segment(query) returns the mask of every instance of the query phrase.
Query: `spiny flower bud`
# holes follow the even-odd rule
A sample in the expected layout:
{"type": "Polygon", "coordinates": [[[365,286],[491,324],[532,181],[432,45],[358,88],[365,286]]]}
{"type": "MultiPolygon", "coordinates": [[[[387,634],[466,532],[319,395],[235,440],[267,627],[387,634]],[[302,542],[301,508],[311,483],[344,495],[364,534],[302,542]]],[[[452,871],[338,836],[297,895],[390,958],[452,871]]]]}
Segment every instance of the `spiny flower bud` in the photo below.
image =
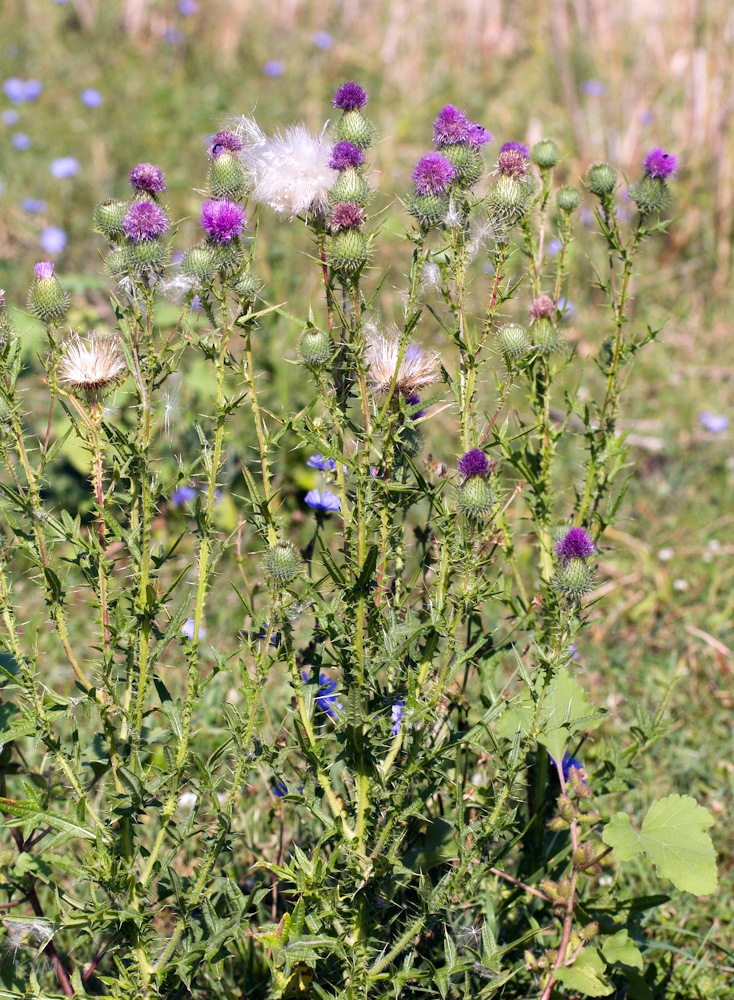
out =
{"type": "Polygon", "coordinates": [[[329,195],[329,200],[332,205],[342,202],[355,203],[363,207],[367,205],[373,196],[372,190],[362,174],[356,168],[348,168],[341,171],[337,180],[330,190],[329,195]]]}
{"type": "Polygon", "coordinates": [[[447,196],[432,194],[422,195],[418,194],[413,196],[407,203],[407,207],[410,214],[417,219],[423,229],[428,229],[443,223],[449,210],[449,200],[447,196]]]}
{"type": "Polygon", "coordinates": [[[346,111],[340,120],[336,122],[334,128],[335,138],[339,141],[345,140],[362,150],[369,148],[374,142],[376,135],[376,128],[373,122],[365,117],[359,109],[346,111]]]}
{"type": "Polygon", "coordinates": [[[424,438],[419,428],[412,425],[404,425],[400,431],[399,441],[402,452],[409,457],[414,457],[418,455],[422,449],[424,444],[424,438]]]}
{"type": "Polygon", "coordinates": [[[525,214],[532,189],[530,185],[526,182],[510,176],[500,175],[497,181],[490,190],[488,197],[488,211],[490,218],[508,226],[513,226],[525,214]]]}
{"type": "Polygon", "coordinates": [[[542,879],[540,883],[540,890],[553,902],[557,902],[559,898],[558,884],[556,882],[549,879],[542,879]]]}
{"type": "Polygon", "coordinates": [[[578,208],[581,200],[581,195],[577,188],[569,186],[564,186],[559,189],[556,196],[557,205],[560,211],[569,214],[578,208]]]}
{"type": "Polygon", "coordinates": [[[535,320],[542,318],[554,318],[557,311],[556,303],[548,294],[540,294],[533,299],[528,309],[530,316],[535,320]]]}
{"type": "Polygon", "coordinates": [[[328,263],[337,273],[348,277],[352,277],[359,273],[367,260],[369,252],[369,241],[361,231],[354,229],[340,231],[335,234],[328,249],[328,263]]]}
{"type": "Polygon", "coordinates": [[[233,240],[230,242],[210,242],[211,248],[214,254],[216,269],[223,274],[228,275],[232,275],[239,271],[246,257],[246,252],[238,240],[233,240]]]}
{"type": "Polygon", "coordinates": [[[168,221],[164,212],[157,204],[147,199],[143,199],[132,204],[126,214],[123,221],[123,228],[128,239],[137,244],[143,242],[155,240],[169,229],[168,221]]]}
{"type": "Polygon", "coordinates": [[[664,180],[660,178],[646,174],[639,182],[632,187],[629,193],[632,200],[636,204],[641,215],[645,215],[660,212],[666,205],[669,199],[669,193],[664,180]]]}
{"type": "Polygon", "coordinates": [[[473,187],[480,179],[484,171],[484,162],[478,148],[467,144],[457,144],[442,146],[440,155],[446,158],[454,166],[456,173],[456,182],[460,187],[467,188],[473,187]]]}
{"type": "Polygon", "coordinates": [[[128,269],[132,271],[162,271],[170,259],[170,247],[168,243],[159,239],[150,239],[135,243],[131,242],[124,247],[124,258],[128,269]]]}
{"type": "Polygon", "coordinates": [[[109,253],[105,259],[105,264],[109,273],[113,280],[118,281],[128,275],[129,271],[125,251],[120,248],[115,248],[109,253]]]}
{"type": "Polygon", "coordinates": [[[598,162],[591,165],[587,173],[587,186],[592,193],[601,198],[612,194],[617,184],[617,172],[613,166],[606,162],[598,162]]]}
{"type": "Polygon", "coordinates": [[[213,280],[217,269],[217,264],[214,250],[208,245],[193,246],[187,251],[181,261],[181,272],[194,278],[201,284],[205,284],[213,280]]]}
{"type": "Polygon", "coordinates": [[[552,140],[544,139],[534,145],[531,152],[531,157],[534,163],[543,171],[549,170],[555,167],[560,159],[560,151],[556,143],[552,140]]]}
{"type": "Polygon", "coordinates": [[[155,197],[157,194],[166,190],[165,178],[162,170],[157,166],[149,162],[145,162],[137,165],[130,171],[129,178],[131,186],[137,191],[146,193],[155,197]]]}
{"type": "Polygon", "coordinates": [[[300,571],[302,564],[299,554],[291,543],[277,543],[266,552],[263,557],[263,571],[266,576],[271,579],[276,586],[284,586],[295,578],[300,571]]]}
{"type": "Polygon", "coordinates": [[[554,585],[557,591],[567,600],[571,602],[578,602],[592,590],[592,573],[584,560],[580,558],[570,558],[554,577],[554,585]]]}
{"type": "Polygon", "coordinates": [[[516,360],[528,353],[529,348],[529,344],[525,330],[519,325],[510,324],[503,327],[498,331],[497,338],[498,347],[508,363],[516,360]]]}
{"type": "Polygon", "coordinates": [[[249,268],[237,277],[232,286],[234,292],[239,296],[241,300],[251,301],[255,298],[261,286],[260,282],[249,268]]]}
{"type": "Polygon", "coordinates": [[[329,333],[312,326],[308,326],[302,335],[299,344],[299,356],[304,363],[311,367],[318,367],[325,363],[331,356],[333,352],[333,344],[329,333]]]}
{"type": "Polygon", "coordinates": [[[212,196],[217,199],[237,199],[243,197],[247,190],[248,183],[244,168],[236,156],[229,152],[224,151],[215,158],[210,166],[208,180],[209,190],[212,196]]]}
{"type": "Polygon", "coordinates": [[[28,296],[28,309],[40,320],[45,323],[56,323],[64,317],[67,311],[69,303],[69,297],[58,279],[54,274],[54,264],[50,262],[38,262],[34,268],[36,276],[30,288],[28,296]]]}
{"type": "Polygon", "coordinates": [[[547,356],[556,351],[562,346],[562,336],[558,329],[550,319],[541,317],[531,325],[529,333],[532,345],[541,355],[547,356]]]}
{"type": "Polygon", "coordinates": [[[468,518],[478,521],[484,520],[494,507],[496,502],[495,492],[483,476],[474,476],[465,480],[457,490],[457,500],[459,508],[468,518]]]}
{"type": "Polygon", "coordinates": [[[109,199],[98,204],[94,212],[93,221],[96,231],[112,241],[118,241],[124,234],[124,221],[131,204],[117,199],[109,199]]]}

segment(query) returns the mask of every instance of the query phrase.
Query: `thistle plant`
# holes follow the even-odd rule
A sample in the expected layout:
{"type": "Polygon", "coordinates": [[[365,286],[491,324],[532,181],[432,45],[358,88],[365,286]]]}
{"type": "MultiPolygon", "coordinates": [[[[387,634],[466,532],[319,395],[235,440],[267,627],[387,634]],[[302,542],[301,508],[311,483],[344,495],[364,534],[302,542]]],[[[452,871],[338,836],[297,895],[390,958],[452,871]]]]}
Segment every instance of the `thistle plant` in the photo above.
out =
{"type": "Polygon", "coordinates": [[[105,242],[112,308],[105,330],[60,329],[69,301],[51,263],[38,263],[28,299],[49,340],[41,378],[22,372],[19,339],[2,304],[0,613],[2,617],[2,906],[16,961],[1,966],[3,996],[220,997],[558,996],[661,996],[663,971],[648,958],[653,936],[642,915],[668,897],[649,895],[625,863],[640,855],[669,889],[706,894],[717,885],[709,815],[687,795],[652,800],[645,817],[629,816],[625,797],[636,783],[635,761],[665,732],[664,708],[629,731],[615,729],[593,702],[573,653],[604,572],[600,559],[625,491],[629,452],[617,426],[628,364],[658,331],[638,329],[629,312],[635,260],[661,222],[676,158],[654,149],[628,193],[639,212],[627,232],[616,208],[618,174],[608,163],[591,166],[586,182],[607,254],[596,326],[607,330],[591,371],[584,371],[564,335],[563,297],[583,278],[568,263],[581,189],[556,185],[557,144],[506,142],[489,163],[490,132],[451,104],[439,111],[428,149],[395,204],[407,231],[399,250],[381,230],[368,171],[376,134],[364,89],[349,81],[334,96],[335,119],[316,136],[300,123],[269,136],[253,118],[239,118],[211,139],[199,242],[170,265],[175,211],[162,203],[166,177],[155,163],[131,169],[132,198],[102,202],[93,223],[105,242]],[[257,213],[271,211],[308,230],[321,293],[317,302],[273,302],[258,277],[257,213]],[[59,457],[71,443],[84,458],[86,502],[70,507],[53,489],[59,457]],[[385,315],[377,273],[382,248],[406,262],[401,316],[385,315]],[[173,427],[163,404],[176,378],[187,390],[203,379],[207,389],[173,427]],[[51,410],[45,435],[34,435],[25,389],[51,410]],[[287,405],[280,405],[269,374],[279,365],[295,372],[287,405]],[[285,327],[291,345],[286,359],[273,359],[268,339],[285,327]],[[175,325],[159,320],[164,295],[182,306],[175,325]],[[582,403],[582,379],[596,387],[582,403]]]}

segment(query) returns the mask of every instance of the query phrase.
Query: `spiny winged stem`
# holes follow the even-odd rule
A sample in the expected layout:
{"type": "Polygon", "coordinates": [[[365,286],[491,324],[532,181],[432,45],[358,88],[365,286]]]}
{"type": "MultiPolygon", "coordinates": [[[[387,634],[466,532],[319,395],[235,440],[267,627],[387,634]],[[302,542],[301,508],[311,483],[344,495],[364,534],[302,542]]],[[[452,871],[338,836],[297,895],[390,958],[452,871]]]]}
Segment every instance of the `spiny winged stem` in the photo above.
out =
{"type": "Polygon", "coordinates": [[[108,582],[108,570],[105,556],[106,544],[105,511],[105,497],[103,485],[103,438],[101,432],[103,409],[100,401],[95,399],[92,405],[90,425],[93,462],[93,477],[98,526],[98,556],[97,561],[99,594],[105,657],[109,655],[110,643],[109,613],[107,588],[108,582]]]}
{"type": "MultiPolygon", "coordinates": [[[[244,326],[245,353],[244,376],[249,395],[249,404],[251,409],[257,437],[260,462],[263,495],[266,505],[270,504],[272,497],[268,450],[263,421],[257,394],[254,372],[252,346],[252,324],[248,321],[244,326]]],[[[276,530],[270,517],[268,523],[268,541],[271,546],[276,544],[278,540],[276,530]]]]}

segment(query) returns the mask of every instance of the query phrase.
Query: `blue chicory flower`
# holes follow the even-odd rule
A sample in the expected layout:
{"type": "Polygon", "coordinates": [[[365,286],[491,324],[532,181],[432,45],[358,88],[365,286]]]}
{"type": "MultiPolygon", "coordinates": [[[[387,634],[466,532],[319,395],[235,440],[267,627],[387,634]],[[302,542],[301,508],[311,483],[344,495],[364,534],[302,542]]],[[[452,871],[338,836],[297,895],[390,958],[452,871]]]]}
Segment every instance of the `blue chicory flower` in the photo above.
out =
{"type": "Polygon", "coordinates": [[[336,467],[336,461],[332,458],[324,458],[320,453],[316,453],[307,460],[306,465],[310,468],[316,469],[320,471],[334,471],[336,467]]]}
{"type": "Polygon", "coordinates": [[[699,421],[703,428],[711,433],[720,433],[728,429],[729,424],[729,420],[725,415],[712,413],[708,411],[700,412],[699,421]]]}
{"type": "Polygon", "coordinates": [[[173,506],[178,507],[188,502],[195,500],[198,492],[196,488],[186,485],[179,485],[173,492],[170,498],[170,502],[173,506]]]}
{"type": "Polygon", "coordinates": [[[100,92],[93,88],[85,88],[81,93],[80,97],[84,105],[90,108],[95,108],[100,107],[103,103],[103,97],[100,92]]]}
{"type": "MultiPolygon", "coordinates": [[[[193,641],[195,624],[194,619],[187,619],[183,624],[181,628],[181,634],[190,641],[193,641]]],[[[199,629],[198,638],[202,639],[206,634],[204,626],[200,626],[199,629]]]]}
{"type": "Polygon", "coordinates": [[[50,167],[50,171],[53,177],[60,179],[66,178],[75,175],[79,170],[79,163],[76,158],[69,156],[65,156],[53,160],[50,167]]]}
{"type": "Polygon", "coordinates": [[[12,135],[12,144],[14,148],[20,151],[26,151],[32,146],[32,139],[25,133],[19,132],[12,135]]]}
{"type": "Polygon", "coordinates": [[[327,50],[331,48],[333,44],[333,39],[332,35],[325,31],[321,30],[314,33],[312,40],[315,47],[323,50],[327,50]]]}
{"type": "Polygon", "coordinates": [[[284,64],[281,60],[268,60],[263,66],[263,71],[267,77],[278,77],[282,75],[285,69],[284,64]]]}
{"type": "MultiPolygon", "coordinates": [[[[334,680],[324,673],[320,673],[318,677],[318,691],[316,697],[316,707],[333,719],[338,719],[340,711],[343,711],[343,704],[339,701],[336,692],[337,685],[334,680]]],[[[309,683],[310,679],[307,671],[302,671],[302,678],[305,683],[309,683]]]]}
{"type": "Polygon", "coordinates": [[[30,214],[42,213],[46,211],[47,205],[45,201],[38,199],[29,197],[22,200],[21,205],[24,211],[30,214]]]}
{"type": "Polygon", "coordinates": [[[40,95],[43,89],[42,83],[37,80],[22,80],[18,78],[10,78],[3,84],[3,90],[6,96],[12,103],[17,104],[31,102],[35,101],[40,95]]]}
{"type": "Polygon", "coordinates": [[[304,499],[305,503],[319,513],[328,513],[341,511],[341,503],[339,497],[335,494],[327,489],[320,491],[316,489],[311,489],[306,495],[304,499]]]}
{"type": "MultiPolygon", "coordinates": [[[[589,784],[584,767],[581,762],[566,751],[562,761],[562,769],[564,782],[568,782],[570,777],[570,769],[574,768],[581,772],[583,784],[589,784]]],[[[551,765],[557,770],[557,762],[550,756],[551,765]]]]}
{"type": "Polygon", "coordinates": [[[5,125],[10,127],[16,125],[20,118],[19,113],[14,109],[6,109],[2,114],[2,120],[5,125]]]}
{"type": "Polygon", "coordinates": [[[286,784],[281,780],[277,780],[272,789],[273,794],[276,798],[280,798],[284,796],[288,793],[288,789],[286,784]]]}
{"type": "Polygon", "coordinates": [[[65,231],[59,227],[55,226],[48,226],[43,229],[39,235],[39,244],[46,254],[54,254],[61,253],[64,249],[67,242],[67,237],[65,231]]]}
{"type": "Polygon", "coordinates": [[[604,83],[599,80],[593,79],[584,81],[581,85],[581,90],[586,96],[599,97],[603,96],[605,94],[606,90],[604,83]]]}

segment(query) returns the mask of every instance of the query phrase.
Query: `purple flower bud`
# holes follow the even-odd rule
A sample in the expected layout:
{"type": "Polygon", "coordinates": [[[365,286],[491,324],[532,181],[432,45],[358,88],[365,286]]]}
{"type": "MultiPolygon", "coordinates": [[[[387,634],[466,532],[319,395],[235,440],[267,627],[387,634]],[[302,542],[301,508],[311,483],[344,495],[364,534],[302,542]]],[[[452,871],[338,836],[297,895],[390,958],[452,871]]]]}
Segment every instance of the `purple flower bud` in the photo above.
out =
{"type": "Polygon", "coordinates": [[[340,171],[350,168],[358,168],[364,163],[365,159],[364,152],[358,147],[347,140],[343,140],[338,142],[334,145],[329,163],[329,168],[340,171]]]}
{"type": "Polygon", "coordinates": [[[338,108],[346,112],[354,110],[361,109],[367,103],[368,97],[364,89],[355,82],[351,81],[341,85],[335,94],[332,102],[334,107],[338,108]]]}
{"type": "Polygon", "coordinates": [[[477,448],[469,451],[462,456],[458,463],[458,472],[467,479],[477,476],[484,476],[488,475],[490,468],[489,460],[482,450],[477,448]]]}
{"type": "Polygon", "coordinates": [[[63,179],[72,176],[78,172],[79,168],[79,162],[73,156],[65,156],[53,160],[50,167],[50,171],[53,177],[59,179],[63,179]]]}
{"type": "Polygon", "coordinates": [[[501,175],[515,178],[519,178],[523,177],[527,174],[528,160],[519,150],[513,149],[500,150],[497,165],[497,170],[501,175]]]}
{"type": "Polygon", "coordinates": [[[456,177],[457,171],[454,165],[444,156],[438,152],[431,152],[421,157],[411,175],[415,185],[416,192],[421,195],[434,194],[443,194],[456,177]]]}
{"type": "Polygon", "coordinates": [[[51,254],[56,254],[62,252],[66,245],[67,241],[67,237],[65,231],[59,227],[55,226],[48,226],[43,229],[39,235],[39,243],[44,252],[51,254]]]}
{"type": "Polygon", "coordinates": [[[332,232],[359,228],[364,222],[365,217],[363,209],[355,203],[351,202],[340,202],[335,205],[332,213],[331,226],[332,232]]]}
{"type": "Polygon", "coordinates": [[[468,141],[472,124],[464,113],[449,103],[439,112],[434,122],[433,129],[434,142],[439,146],[455,144],[468,141]]]}
{"type": "Polygon", "coordinates": [[[500,154],[512,150],[521,153],[527,160],[529,157],[529,148],[522,143],[515,141],[508,141],[503,144],[500,149],[500,154]]]}
{"type": "Polygon", "coordinates": [[[156,194],[166,190],[165,178],[162,170],[157,166],[151,163],[145,162],[137,165],[130,171],[129,178],[130,184],[134,189],[151,194],[156,194]]]}
{"type": "Polygon", "coordinates": [[[93,88],[85,88],[80,95],[83,104],[90,108],[96,108],[101,106],[104,100],[100,92],[93,88]]]}
{"type": "Polygon", "coordinates": [[[225,152],[232,153],[240,152],[243,148],[244,144],[240,136],[230,130],[221,130],[213,136],[208,151],[212,159],[216,159],[225,152]]]}
{"type": "Polygon", "coordinates": [[[241,235],[245,224],[244,208],[237,203],[227,199],[209,199],[202,204],[200,223],[210,241],[217,243],[228,243],[241,235]]]}
{"type": "Polygon", "coordinates": [[[678,168],[678,160],[676,156],[667,152],[661,148],[655,148],[648,153],[644,161],[644,166],[646,174],[653,178],[659,178],[664,181],[673,176],[678,168]]]}
{"type": "Polygon", "coordinates": [[[580,559],[584,560],[593,554],[595,550],[595,546],[588,534],[583,528],[573,526],[555,546],[555,551],[561,558],[565,564],[572,559],[580,559]]]}
{"type": "Polygon", "coordinates": [[[169,228],[168,222],[162,209],[156,204],[148,200],[142,200],[132,204],[124,219],[123,224],[126,234],[131,241],[138,243],[151,240],[165,233],[169,228]]]}
{"type": "Polygon", "coordinates": [[[42,261],[34,264],[34,271],[38,280],[47,280],[52,278],[54,273],[54,263],[47,261],[42,261]]]}

